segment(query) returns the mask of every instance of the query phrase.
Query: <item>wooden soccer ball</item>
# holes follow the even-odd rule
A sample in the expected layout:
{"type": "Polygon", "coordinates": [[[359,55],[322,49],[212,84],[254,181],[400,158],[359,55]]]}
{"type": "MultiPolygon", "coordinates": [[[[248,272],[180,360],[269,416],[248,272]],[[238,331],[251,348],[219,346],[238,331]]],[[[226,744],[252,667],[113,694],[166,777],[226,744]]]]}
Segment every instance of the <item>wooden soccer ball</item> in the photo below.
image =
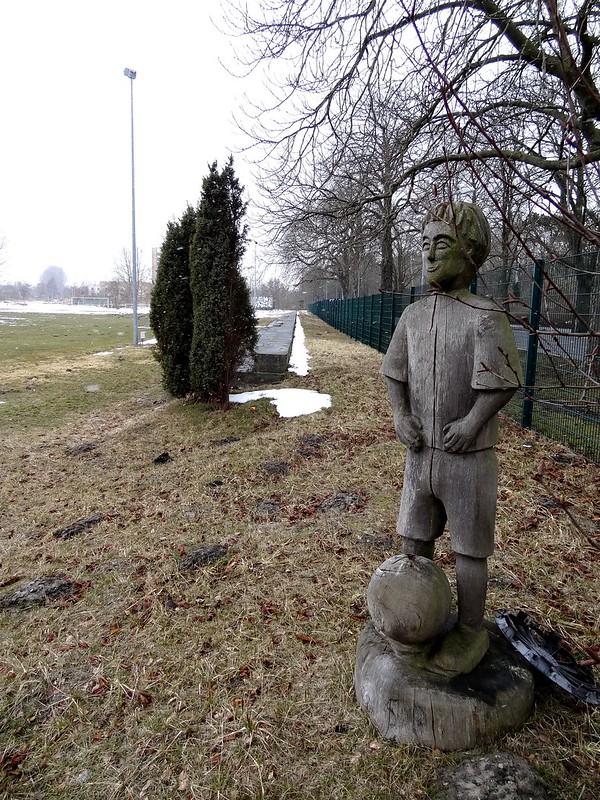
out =
{"type": "Polygon", "coordinates": [[[446,574],[434,562],[421,556],[399,555],[390,558],[376,569],[369,584],[367,592],[367,604],[375,628],[386,636],[403,644],[423,644],[432,640],[442,631],[450,613],[452,594],[446,574]]]}

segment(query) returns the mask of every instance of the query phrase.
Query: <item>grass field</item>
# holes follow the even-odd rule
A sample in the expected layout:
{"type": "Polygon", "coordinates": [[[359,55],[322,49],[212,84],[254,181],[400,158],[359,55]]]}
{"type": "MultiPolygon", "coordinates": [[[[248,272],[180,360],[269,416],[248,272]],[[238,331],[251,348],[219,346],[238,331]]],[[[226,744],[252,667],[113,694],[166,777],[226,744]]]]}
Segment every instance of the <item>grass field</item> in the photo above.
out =
{"type": "MultiPolygon", "coordinates": [[[[132,340],[132,320],[130,316],[115,314],[82,314],[28,313],[24,310],[0,311],[0,374],[10,371],[15,364],[39,365],[53,361],[59,358],[105,351],[129,345],[132,340]]],[[[139,316],[139,326],[148,326],[147,317],[139,316]]]]}
{"type": "MultiPolygon", "coordinates": [[[[22,431],[32,427],[60,424],[65,414],[86,412],[111,404],[131,391],[142,391],[149,381],[156,380],[156,368],[147,354],[128,347],[132,340],[132,318],[118,315],[53,314],[15,312],[0,312],[0,399],[4,405],[0,426],[11,422],[22,431]],[[130,365],[133,360],[140,369],[131,370],[130,365]]],[[[139,326],[147,325],[147,318],[140,317],[139,326]]]]}
{"type": "MultiPolygon", "coordinates": [[[[130,339],[122,319],[111,334],[110,318],[75,319],[65,337],[65,319],[48,320],[42,336],[34,318],[8,346],[0,328],[0,431],[3,477],[0,493],[0,599],[28,580],[49,575],[72,583],[68,597],[26,609],[0,611],[0,797],[21,800],[167,798],[389,800],[431,797],[438,770],[465,756],[391,745],[380,738],[354,700],[352,681],[356,640],[366,623],[365,591],[374,568],[399,549],[394,524],[402,481],[403,448],[394,440],[385,394],[378,373],[381,356],[310,317],[302,317],[312,366],[308,377],[289,376],[284,384],[331,393],[332,408],[310,416],[281,420],[267,401],[233,407],[225,413],[168,399],[161,388],[159,369],[148,348],[126,348],[107,356],[92,356],[130,339]],[[179,570],[180,558],[209,543],[227,548],[221,559],[188,572],[179,570]],[[92,514],[102,520],[68,539],[54,538],[53,532],[92,514]],[[328,501],[335,495],[352,499],[345,508],[328,501]],[[165,451],[171,460],[153,463],[165,451]],[[56,339],[49,354],[43,342],[56,339]]],[[[582,459],[555,460],[565,449],[504,419],[502,431],[496,553],[490,564],[489,611],[521,608],[552,627],[588,661],[600,663],[600,536],[600,468],[582,459]]],[[[538,769],[560,799],[595,800],[600,786],[600,710],[585,706],[552,687],[539,684],[534,714],[523,729],[481,749],[519,753],[538,769]]],[[[438,556],[452,582],[452,556],[445,538],[438,556]]]]}

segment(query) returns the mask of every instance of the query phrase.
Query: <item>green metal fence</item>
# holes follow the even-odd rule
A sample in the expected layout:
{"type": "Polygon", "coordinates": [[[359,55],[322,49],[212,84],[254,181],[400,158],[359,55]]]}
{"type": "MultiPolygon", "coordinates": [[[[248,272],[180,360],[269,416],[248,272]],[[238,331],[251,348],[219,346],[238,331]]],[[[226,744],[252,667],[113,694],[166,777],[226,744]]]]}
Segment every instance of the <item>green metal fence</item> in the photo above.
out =
{"type": "MultiPolygon", "coordinates": [[[[523,367],[524,384],[504,410],[524,427],[533,429],[564,444],[600,464],[600,337],[595,326],[596,333],[573,333],[573,327],[548,326],[547,283],[544,261],[536,262],[531,278],[531,293],[528,315],[524,318],[513,317],[511,321],[523,367]]],[[[419,300],[428,287],[412,288],[409,293],[386,293],[343,300],[322,300],[312,303],[308,310],[331,326],[356,340],[385,353],[399,318],[408,305],[419,300]]],[[[600,295],[594,295],[592,308],[600,306],[600,295]]]]}
{"type": "Polygon", "coordinates": [[[394,330],[401,315],[408,305],[420,298],[426,289],[413,287],[407,294],[383,293],[344,300],[321,300],[310,304],[308,310],[336,329],[356,340],[385,353],[388,347],[394,330]]]}

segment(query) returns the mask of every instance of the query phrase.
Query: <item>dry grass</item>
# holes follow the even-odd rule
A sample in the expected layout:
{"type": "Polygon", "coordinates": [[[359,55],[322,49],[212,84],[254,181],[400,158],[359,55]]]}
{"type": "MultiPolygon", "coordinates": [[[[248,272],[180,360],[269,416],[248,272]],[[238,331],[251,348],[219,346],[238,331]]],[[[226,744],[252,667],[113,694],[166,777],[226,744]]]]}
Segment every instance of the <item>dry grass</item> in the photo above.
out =
{"type": "MultiPolygon", "coordinates": [[[[154,377],[143,392],[68,419],[59,426],[4,430],[0,593],[10,592],[12,580],[54,575],[76,582],[76,596],[65,601],[2,614],[0,796],[14,798],[285,798],[427,798],[438,768],[462,757],[381,742],[353,698],[352,678],[356,641],[366,621],[365,592],[372,570],[398,549],[394,524],[402,481],[402,447],[393,440],[385,393],[377,373],[381,356],[310,318],[303,319],[312,365],[307,378],[289,378],[285,384],[332,393],[333,408],[311,416],[280,420],[268,401],[233,408],[224,414],[175,402],[159,404],[158,366],[139,365],[154,377]],[[227,545],[227,556],[194,572],[180,573],[178,560],[203,542],[227,545]],[[90,514],[103,514],[103,522],[64,542],[52,537],[54,530],[90,514]],[[321,511],[319,506],[336,492],[353,493],[357,502],[347,511],[321,511]],[[285,474],[271,474],[265,464],[276,459],[289,465],[285,474]],[[173,459],[158,466],[152,459],[166,450],[173,459]]],[[[598,659],[600,561],[598,548],[599,468],[580,459],[565,464],[551,458],[561,447],[505,421],[499,454],[501,471],[497,553],[491,563],[490,610],[522,608],[560,630],[565,638],[598,659]],[[542,496],[556,496],[567,509],[540,506],[542,496]]],[[[600,714],[547,687],[540,687],[535,713],[523,730],[492,745],[526,756],[564,799],[589,800],[597,795],[600,755],[600,714]]],[[[449,552],[440,552],[443,565],[452,561],[449,552]]]]}

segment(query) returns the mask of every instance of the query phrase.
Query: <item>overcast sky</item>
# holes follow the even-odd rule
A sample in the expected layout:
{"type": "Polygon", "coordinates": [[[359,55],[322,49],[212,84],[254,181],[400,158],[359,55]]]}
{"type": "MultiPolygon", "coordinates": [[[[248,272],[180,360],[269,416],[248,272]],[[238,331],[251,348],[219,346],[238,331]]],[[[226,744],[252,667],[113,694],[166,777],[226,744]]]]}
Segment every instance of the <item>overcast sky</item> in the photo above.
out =
{"type": "Polygon", "coordinates": [[[150,263],[152,247],[160,246],[169,219],[180,216],[189,202],[196,205],[208,163],[218,159],[220,166],[232,151],[236,159],[236,171],[252,195],[250,168],[236,152],[245,144],[232,119],[249,88],[248,82],[230,76],[219,62],[219,55],[231,65],[231,44],[210,21],[220,19],[220,0],[105,0],[101,3],[66,0],[6,0],[0,3],[0,234],[4,239],[0,282],[24,281],[35,284],[46,266],[62,266],[70,283],[110,279],[123,248],[131,248],[131,181],[130,80],[123,75],[125,66],[137,71],[134,89],[135,155],[137,244],[142,253],[142,263],[150,263]]]}

